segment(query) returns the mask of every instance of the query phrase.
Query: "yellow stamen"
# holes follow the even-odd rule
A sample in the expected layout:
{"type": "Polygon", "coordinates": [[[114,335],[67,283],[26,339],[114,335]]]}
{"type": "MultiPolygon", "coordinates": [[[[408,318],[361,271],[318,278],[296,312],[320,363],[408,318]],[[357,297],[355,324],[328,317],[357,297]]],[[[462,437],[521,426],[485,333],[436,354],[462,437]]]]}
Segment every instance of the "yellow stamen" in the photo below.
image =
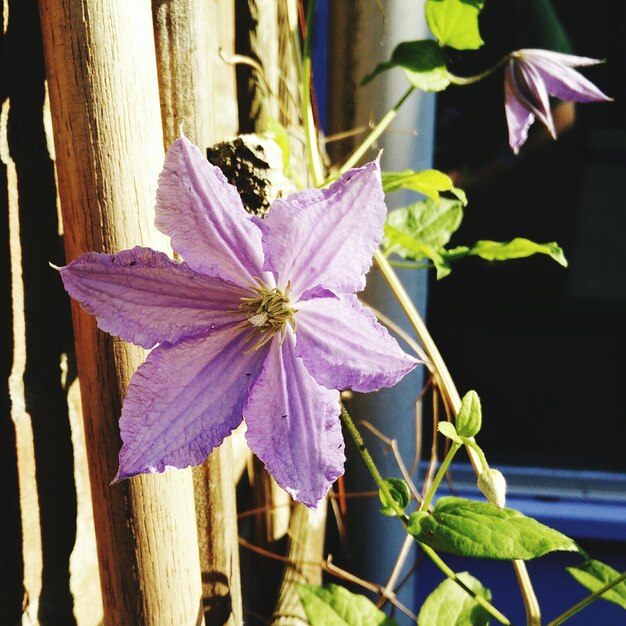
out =
{"type": "Polygon", "coordinates": [[[290,287],[289,282],[283,292],[278,288],[271,288],[259,279],[255,278],[257,284],[250,287],[257,295],[253,297],[242,297],[239,309],[247,314],[247,320],[241,324],[242,327],[249,326],[253,329],[245,341],[256,338],[255,344],[247,351],[256,350],[272,339],[279,332],[284,340],[286,330],[285,326],[288,322],[295,330],[296,325],[294,316],[297,310],[292,307],[289,297],[290,287]]]}

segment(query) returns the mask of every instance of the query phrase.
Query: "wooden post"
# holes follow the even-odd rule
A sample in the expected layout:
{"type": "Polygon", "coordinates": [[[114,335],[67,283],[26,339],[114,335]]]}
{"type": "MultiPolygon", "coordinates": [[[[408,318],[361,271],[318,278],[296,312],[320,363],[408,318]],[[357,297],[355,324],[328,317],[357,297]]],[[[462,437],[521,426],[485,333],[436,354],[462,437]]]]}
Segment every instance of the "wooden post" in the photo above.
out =
{"type": "MultiPolygon", "coordinates": [[[[153,210],[157,177],[162,166],[163,150],[150,0],[39,0],[53,124],[66,253],[68,261],[88,250],[111,252],[141,244],[165,249],[165,241],[153,227],[153,210]]],[[[202,624],[201,586],[191,474],[188,470],[156,476],[138,477],[113,486],[108,486],[116,471],[120,444],[118,426],[121,403],[130,376],[146,354],[97,330],[94,320],[73,304],[76,351],[83,407],[106,626],[202,624]]]]}
{"type": "MultiPolygon", "coordinates": [[[[212,54],[218,54],[211,44],[216,35],[216,24],[212,24],[209,3],[195,0],[152,0],[153,18],[164,142],[166,150],[180,134],[181,130],[202,149],[215,141],[213,95],[211,68],[212,54]]],[[[236,107],[236,93],[231,93],[232,103],[236,107]]]]}
{"type": "Polygon", "coordinates": [[[319,506],[317,510],[313,511],[300,504],[295,506],[290,519],[289,534],[290,540],[287,554],[290,564],[285,566],[272,621],[272,626],[304,626],[309,623],[297,590],[297,585],[301,583],[322,584],[321,558],[324,550],[327,507],[327,502],[323,501],[319,506]]]}
{"type": "MultiPolygon", "coordinates": [[[[153,0],[153,13],[164,142],[166,149],[179,136],[181,130],[204,151],[210,145],[225,138],[215,116],[216,85],[212,66],[224,62],[220,60],[218,48],[214,43],[220,38],[220,30],[230,29],[234,38],[234,21],[229,23],[212,12],[213,7],[206,2],[195,0],[175,0],[165,3],[159,0],[153,0]]],[[[234,626],[243,624],[235,485],[231,442],[228,438],[222,446],[211,453],[204,464],[193,469],[199,549],[202,572],[204,613],[207,625],[234,626]]],[[[234,81],[234,70],[230,68],[233,73],[231,93],[222,93],[223,105],[235,111],[237,102],[234,81]]],[[[233,126],[227,134],[233,135],[237,129],[233,126]]]]}
{"type": "MultiPolygon", "coordinates": [[[[246,66],[238,67],[240,87],[240,125],[245,132],[265,132],[271,119],[284,125],[295,139],[290,142],[294,169],[306,181],[306,162],[302,160],[302,132],[299,115],[300,93],[299,83],[300,59],[299,51],[297,5],[294,0],[248,0],[239,3],[241,10],[237,17],[240,42],[238,52],[259,60],[264,75],[246,66]]],[[[257,539],[266,544],[280,540],[286,534],[289,524],[290,498],[267,474],[262,463],[255,456],[252,461],[250,475],[258,508],[265,508],[265,513],[259,515],[257,522],[257,539]]]]}
{"type": "MultiPolygon", "coordinates": [[[[263,77],[253,71],[245,84],[249,68],[243,66],[239,75],[240,89],[240,124],[246,132],[265,132],[271,119],[279,122],[285,127],[290,138],[291,165],[301,181],[311,183],[307,168],[302,118],[301,61],[301,50],[298,17],[298,4],[296,0],[248,0],[237,5],[246,5],[248,12],[247,19],[237,24],[241,44],[237,51],[258,60],[263,70],[263,77]],[[247,89],[248,100],[241,99],[247,89]],[[249,29],[247,34],[241,32],[245,26],[249,29]]],[[[266,473],[261,462],[255,458],[252,467],[252,481],[258,507],[267,507],[264,515],[259,515],[257,530],[257,542],[277,548],[279,539],[289,533],[288,557],[299,565],[301,575],[288,566],[281,573],[278,595],[273,613],[275,624],[305,624],[305,616],[297,593],[296,584],[303,581],[302,571],[309,582],[321,582],[321,567],[310,563],[321,563],[324,546],[326,507],[323,503],[315,513],[300,504],[293,506],[291,500],[266,473]],[[303,561],[310,564],[300,568],[303,561]]],[[[272,577],[273,567],[268,563],[268,577],[260,583],[263,596],[268,583],[277,584],[272,577]]],[[[260,601],[259,610],[266,609],[260,601]]]]}

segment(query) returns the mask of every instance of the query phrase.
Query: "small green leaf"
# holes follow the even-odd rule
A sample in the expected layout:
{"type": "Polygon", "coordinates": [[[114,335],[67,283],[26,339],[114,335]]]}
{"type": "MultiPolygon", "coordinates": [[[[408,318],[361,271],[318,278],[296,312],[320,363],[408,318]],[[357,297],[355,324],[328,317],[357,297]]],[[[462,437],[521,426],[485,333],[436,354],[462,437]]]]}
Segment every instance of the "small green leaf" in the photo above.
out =
{"type": "Polygon", "coordinates": [[[452,423],[445,421],[441,421],[437,423],[437,428],[439,432],[459,445],[463,445],[462,439],[458,436],[457,431],[455,427],[452,423]]]}
{"type": "Polygon", "coordinates": [[[480,48],[484,44],[479,31],[478,16],[483,6],[483,2],[479,2],[475,0],[426,0],[425,11],[427,22],[429,27],[441,46],[449,46],[461,50],[471,50],[480,48]]]}
{"type": "Polygon", "coordinates": [[[392,193],[401,189],[410,189],[423,194],[435,201],[438,200],[442,191],[448,191],[455,195],[462,202],[464,206],[468,204],[466,195],[462,189],[455,187],[450,177],[439,170],[430,169],[420,171],[406,170],[398,172],[382,172],[382,179],[383,189],[385,193],[392,193]]]}
{"type": "MultiPolygon", "coordinates": [[[[418,626],[489,626],[490,614],[482,607],[464,590],[452,580],[446,579],[426,598],[420,610],[417,621],[418,626]]],[[[490,602],[492,594],[478,580],[466,572],[460,572],[457,577],[478,596],[490,602]]]]}
{"type": "MultiPolygon", "coordinates": [[[[519,258],[524,258],[538,253],[547,255],[565,268],[568,264],[562,249],[554,242],[539,244],[524,238],[516,238],[508,242],[499,242],[488,240],[482,240],[478,241],[471,248],[466,250],[463,254],[478,256],[489,261],[501,261],[519,258]]],[[[447,252],[452,256],[459,256],[460,249],[454,249],[447,252]]]]}
{"type": "Polygon", "coordinates": [[[526,560],[536,558],[553,551],[577,551],[582,552],[574,541],[561,533],[542,524],[513,509],[499,508],[491,503],[474,501],[455,497],[443,497],[438,500],[432,514],[421,512],[412,513],[409,517],[408,532],[419,541],[437,550],[470,557],[506,560],[519,559],[526,560]]]}
{"type": "Polygon", "coordinates": [[[429,259],[433,264],[437,272],[437,278],[441,279],[450,273],[450,267],[441,255],[428,244],[420,243],[407,234],[391,226],[385,223],[384,230],[385,237],[390,245],[386,252],[388,254],[394,252],[403,257],[415,260],[429,259]]]}
{"type": "Polygon", "coordinates": [[[367,84],[379,74],[392,68],[399,67],[403,69],[409,81],[416,87],[425,91],[440,91],[446,88],[450,83],[450,78],[446,66],[446,61],[442,51],[436,42],[429,40],[420,40],[418,41],[402,42],[394,50],[390,60],[378,65],[373,72],[363,78],[361,85],[367,84]]]}
{"type": "MultiPolygon", "coordinates": [[[[410,504],[410,492],[408,486],[404,480],[395,477],[391,477],[384,480],[395,503],[403,510],[410,504]]],[[[380,510],[384,515],[395,516],[396,513],[391,505],[388,501],[383,491],[379,489],[379,498],[384,507],[380,510]]]]}
{"type": "MultiPolygon", "coordinates": [[[[452,235],[459,227],[463,218],[463,210],[461,201],[441,198],[437,201],[429,199],[404,207],[389,211],[386,224],[408,235],[415,241],[429,246],[438,251],[448,243],[452,235]]],[[[394,247],[388,241],[384,241],[384,246],[388,250],[406,258],[412,258],[419,261],[410,251],[404,250],[402,245],[394,247]]],[[[425,254],[419,258],[424,258],[425,254]]]]}
{"type": "Polygon", "coordinates": [[[369,599],[362,595],[352,593],[340,586],[332,584],[327,584],[322,586],[303,584],[297,586],[299,596],[310,624],[312,626],[397,626],[397,622],[378,609],[369,599]]]}
{"type": "Polygon", "coordinates": [[[462,399],[461,407],[456,418],[456,429],[459,435],[463,437],[473,437],[480,431],[482,420],[482,415],[480,398],[474,390],[469,390],[462,399]]]}
{"type": "Polygon", "coordinates": [[[460,201],[440,197],[437,201],[429,199],[389,212],[385,226],[383,246],[386,255],[395,254],[410,261],[430,260],[436,268],[438,280],[445,277],[451,270],[443,247],[460,225],[463,218],[463,207],[460,201]]]}
{"type": "MultiPolygon", "coordinates": [[[[566,567],[567,571],[582,585],[592,592],[594,592],[600,589],[610,582],[618,578],[621,574],[611,567],[599,561],[593,560],[589,560],[581,566],[575,567],[566,567]]],[[[626,581],[622,581],[606,592],[599,597],[617,604],[626,610],[626,581]]]]}

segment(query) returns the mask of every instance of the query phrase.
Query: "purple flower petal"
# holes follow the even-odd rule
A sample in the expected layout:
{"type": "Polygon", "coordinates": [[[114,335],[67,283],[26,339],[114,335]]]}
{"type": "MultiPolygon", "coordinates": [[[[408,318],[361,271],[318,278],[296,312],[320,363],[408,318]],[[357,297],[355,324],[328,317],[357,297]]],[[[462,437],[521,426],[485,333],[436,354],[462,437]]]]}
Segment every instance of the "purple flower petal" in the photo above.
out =
{"type": "Polygon", "coordinates": [[[206,338],[186,340],[174,346],[168,345],[156,347],[132,377],[124,403],[120,423],[123,446],[120,452],[120,466],[116,481],[141,473],[161,472],[171,468],[182,468],[203,462],[207,456],[242,421],[243,409],[249,390],[260,372],[267,348],[245,354],[245,333],[224,330],[206,338]]]}
{"type": "Polygon", "coordinates": [[[246,212],[235,188],[228,183],[220,170],[209,163],[195,146],[182,136],[176,140],[166,155],[164,167],[159,179],[156,209],[156,227],[170,237],[173,249],[178,252],[193,270],[246,287],[254,283],[253,277],[266,278],[262,271],[263,257],[260,232],[246,212]]]}
{"type": "Polygon", "coordinates": [[[505,71],[504,85],[505,95],[505,113],[507,122],[509,137],[509,144],[516,155],[521,147],[527,141],[528,132],[530,127],[536,118],[518,99],[512,87],[512,68],[508,67],[505,71]]]}
{"type": "Polygon", "coordinates": [[[345,460],[344,445],[339,418],[339,392],[319,386],[307,371],[301,359],[295,356],[293,334],[289,329],[283,344],[277,339],[273,340],[261,374],[254,386],[244,410],[245,419],[248,428],[246,436],[250,448],[264,463],[267,469],[281,487],[295,499],[313,509],[324,497],[335,480],[342,474],[345,460]]]}
{"type": "Polygon", "coordinates": [[[550,57],[539,57],[534,62],[535,67],[549,94],[565,101],[585,102],[602,101],[609,101],[612,99],[607,96],[590,81],[577,71],[569,67],[560,65],[550,57]]]}
{"type": "Polygon", "coordinates": [[[537,49],[523,49],[512,53],[505,71],[505,109],[509,131],[509,144],[517,155],[521,146],[526,140],[529,128],[535,117],[541,121],[556,139],[556,134],[549,101],[549,95],[568,101],[586,102],[611,100],[592,83],[572,68],[600,63],[599,60],[537,49]]]}
{"type": "Polygon", "coordinates": [[[557,138],[551,110],[551,105],[548,92],[539,73],[533,65],[522,60],[512,65],[511,81],[510,85],[520,103],[530,111],[542,123],[546,126],[553,138],[557,138]]]}
{"type": "Polygon", "coordinates": [[[305,291],[320,285],[339,293],[353,293],[364,288],[364,275],[371,266],[373,253],[381,241],[386,211],[378,163],[374,162],[349,171],[327,189],[302,191],[274,201],[265,219],[255,221],[263,231],[263,243],[266,259],[264,269],[272,271],[285,283],[290,279],[294,300],[305,291]]]}
{"type": "Polygon", "coordinates": [[[296,355],[301,356],[308,371],[318,383],[329,388],[350,388],[356,391],[369,392],[394,385],[418,364],[417,360],[403,352],[396,341],[376,319],[372,312],[362,305],[354,295],[347,295],[338,299],[320,298],[298,303],[296,355]]]}
{"type": "Polygon", "coordinates": [[[603,63],[603,61],[598,59],[567,54],[549,50],[527,48],[527,49],[516,50],[516,54],[530,63],[536,64],[543,60],[550,60],[555,64],[561,66],[570,67],[589,66],[603,63]]]}
{"type": "Polygon", "coordinates": [[[99,328],[134,344],[149,348],[160,342],[176,342],[182,338],[209,334],[213,330],[241,322],[243,315],[231,313],[238,310],[241,297],[247,295],[243,290],[220,279],[204,276],[191,271],[186,264],[174,262],[163,253],[146,248],[137,247],[117,254],[87,253],[59,270],[66,290],[89,313],[96,316],[99,328]]]}

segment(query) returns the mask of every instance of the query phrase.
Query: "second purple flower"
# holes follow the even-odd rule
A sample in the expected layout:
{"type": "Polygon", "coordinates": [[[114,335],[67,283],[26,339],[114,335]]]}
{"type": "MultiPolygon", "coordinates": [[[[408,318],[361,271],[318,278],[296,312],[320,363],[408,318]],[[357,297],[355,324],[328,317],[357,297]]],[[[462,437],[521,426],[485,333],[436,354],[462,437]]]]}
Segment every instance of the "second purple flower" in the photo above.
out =
{"type": "Polygon", "coordinates": [[[517,154],[527,138],[529,129],[536,118],[544,124],[554,138],[556,134],[549,101],[549,95],[564,101],[586,102],[611,100],[591,82],[573,68],[601,63],[601,60],[536,49],[523,49],[511,53],[505,71],[504,83],[505,93],[505,110],[509,132],[509,143],[513,151],[517,154]]]}

